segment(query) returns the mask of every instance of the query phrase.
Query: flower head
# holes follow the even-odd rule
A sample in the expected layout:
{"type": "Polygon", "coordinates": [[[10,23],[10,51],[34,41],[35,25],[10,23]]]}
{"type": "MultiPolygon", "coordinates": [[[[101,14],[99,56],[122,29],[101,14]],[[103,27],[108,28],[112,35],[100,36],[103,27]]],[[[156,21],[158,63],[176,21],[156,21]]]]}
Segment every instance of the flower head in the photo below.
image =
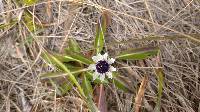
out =
{"type": "Polygon", "coordinates": [[[108,58],[108,53],[103,54],[105,55],[97,54],[97,56],[93,56],[92,58],[95,63],[96,64],[91,64],[88,68],[89,70],[93,70],[95,71],[93,76],[93,80],[94,80],[99,77],[100,77],[100,80],[103,81],[106,75],[108,78],[112,78],[112,72],[117,70],[115,69],[117,68],[115,68],[112,66],[110,65],[114,63],[115,59],[111,58],[108,58]]]}

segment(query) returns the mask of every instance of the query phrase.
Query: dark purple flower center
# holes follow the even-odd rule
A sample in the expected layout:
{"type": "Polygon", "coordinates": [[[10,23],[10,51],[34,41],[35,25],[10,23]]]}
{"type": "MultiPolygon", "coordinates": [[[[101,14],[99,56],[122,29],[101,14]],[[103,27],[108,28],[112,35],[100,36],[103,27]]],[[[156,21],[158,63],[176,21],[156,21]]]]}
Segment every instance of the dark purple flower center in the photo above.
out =
{"type": "Polygon", "coordinates": [[[109,68],[109,63],[108,65],[107,61],[101,60],[102,61],[98,61],[96,65],[96,68],[97,72],[103,74],[101,73],[105,73],[108,72],[109,68]]]}

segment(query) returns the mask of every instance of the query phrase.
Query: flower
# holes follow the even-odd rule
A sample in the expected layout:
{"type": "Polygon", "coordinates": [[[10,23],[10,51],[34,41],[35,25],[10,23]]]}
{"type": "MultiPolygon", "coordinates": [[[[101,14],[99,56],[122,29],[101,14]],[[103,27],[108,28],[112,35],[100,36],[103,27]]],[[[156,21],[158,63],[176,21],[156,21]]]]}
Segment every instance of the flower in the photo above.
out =
{"type": "Polygon", "coordinates": [[[105,55],[97,54],[97,55],[92,57],[92,58],[95,63],[96,64],[91,64],[88,68],[89,70],[93,70],[95,71],[93,76],[93,80],[94,80],[99,77],[101,81],[103,81],[106,75],[107,77],[112,79],[112,72],[117,70],[115,69],[117,68],[115,68],[112,66],[110,65],[113,64],[115,61],[116,60],[112,58],[108,58],[108,53],[103,54],[105,55]]]}

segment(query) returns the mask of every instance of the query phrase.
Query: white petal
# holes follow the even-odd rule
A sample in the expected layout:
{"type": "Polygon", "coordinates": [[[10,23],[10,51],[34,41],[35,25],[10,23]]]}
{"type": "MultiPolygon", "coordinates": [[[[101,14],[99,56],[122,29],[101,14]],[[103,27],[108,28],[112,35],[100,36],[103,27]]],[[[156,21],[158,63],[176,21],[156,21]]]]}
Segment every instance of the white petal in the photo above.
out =
{"type": "Polygon", "coordinates": [[[97,56],[93,56],[92,59],[94,62],[98,62],[98,57],[97,56]]]}
{"type": "Polygon", "coordinates": [[[97,55],[92,57],[93,61],[97,63],[98,61],[103,60],[103,56],[101,54],[97,54],[97,55]]]}
{"type": "Polygon", "coordinates": [[[105,74],[100,74],[100,80],[103,81],[104,81],[105,77],[105,74]]]}
{"type": "Polygon", "coordinates": [[[99,54],[97,54],[98,61],[103,60],[103,54],[102,56],[99,52],[99,54]]]}
{"type": "Polygon", "coordinates": [[[109,70],[110,72],[115,71],[117,71],[115,70],[117,69],[112,66],[110,66],[109,70]]]}
{"type": "Polygon", "coordinates": [[[108,58],[108,64],[112,64],[116,61],[115,60],[114,58],[110,58],[109,60],[108,58]]]}
{"type": "Polygon", "coordinates": [[[90,64],[88,68],[90,70],[95,70],[96,69],[96,65],[94,64],[90,64]]]}
{"type": "Polygon", "coordinates": [[[108,72],[105,74],[109,77],[108,78],[112,79],[112,72],[108,72]]]}
{"type": "Polygon", "coordinates": [[[103,55],[103,59],[106,60],[108,59],[108,53],[106,53],[103,55]]]}
{"type": "Polygon", "coordinates": [[[93,75],[93,81],[98,78],[100,74],[98,72],[94,72],[93,75]]]}

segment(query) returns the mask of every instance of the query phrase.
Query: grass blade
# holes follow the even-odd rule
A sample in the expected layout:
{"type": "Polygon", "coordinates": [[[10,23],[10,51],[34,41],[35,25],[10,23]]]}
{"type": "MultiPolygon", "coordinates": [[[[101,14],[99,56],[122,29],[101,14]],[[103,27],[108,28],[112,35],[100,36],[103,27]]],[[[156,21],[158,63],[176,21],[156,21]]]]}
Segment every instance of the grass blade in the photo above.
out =
{"type": "Polygon", "coordinates": [[[58,68],[58,69],[62,70],[63,69],[59,66],[57,64],[54,60],[52,60],[51,56],[53,56],[59,60],[60,62],[65,63],[63,62],[77,61],[72,58],[68,56],[64,56],[57,54],[51,54],[47,52],[43,52],[41,55],[41,56],[47,63],[52,64],[58,68]]]}
{"type": "Polygon", "coordinates": [[[63,82],[59,87],[59,91],[60,89],[61,95],[67,94],[66,93],[71,90],[74,84],[69,81],[67,81],[63,82]]]}
{"type": "Polygon", "coordinates": [[[133,60],[138,60],[145,59],[151,56],[155,55],[159,52],[159,48],[157,47],[149,47],[147,48],[143,48],[128,50],[121,53],[117,56],[116,55],[116,59],[133,60]]]}
{"type": "Polygon", "coordinates": [[[49,79],[52,86],[56,89],[56,93],[59,95],[61,95],[62,94],[59,88],[55,82],[51,79],[49,79]]]}
{"type": "Polygon", "coordinates": [[[75,61],[79,61],[69,56],[66,56],[65,54],[65,56],[57,54],[52,55],[62,62],[66,62],[75,61]]]}
{"type": "Polygon", "coordinates": [[[158,96],[156,105],[154,109],[155,112],[160,112],[161,100],[163,90],[163,86],[164,76],[163,78],[164,75],[163,70],[160,68],[155,70],[158,81],[158,96]]]}
{"type": "Polygon", "coordinates": [[[70,57],[76,61],[87,65],[94,63],[93,62],[92,60],[87,58],[83,55],[79,53],[74,52],[67,49],[65,49],[66,53],[66,56],[70,57]]]}
{"type": "Polygon", "coordinates": [[[98,23],[96,29],[96,33],[94,46],[96,50],[96,52],[97,54],[101,52],[103,50],[104,44],[105,41],[104,36],[106,32],[106,29],[108,25],[108,17],[107,13],[103,13],[101,17],[98,21],[98,23]]]}
{"type": "Polygon", "coordinates": [[[83,75],[83,80],[82,87],[86,96],[88,96],[93,95],[90,93],[93,93],[92,86],[90,82],[86,76],[87,75],[83,75]]]}
{"type": "Polygon", "coordinates": [[[83,90],[80,85],[76,79],[67,67],[61,62],[56,58],[55,57],[51,55],[50,57],[52,61],[53,60],[56,64],[57,65],[61,68],[62,68],[64,72],[68,74],[70,81],[74,83],[77,87],[80,93],[84,98],[85,96],[83,90]]]}
{"type": "Polygon", "coordinates": [[[132,92],[132,90],[130,90],[128,86],[124,83],[123,84],[123,80],[122,82],[119,78],[115,77],[114,79],[113,77],[113,82],[117,88],[125,92],[132,92]]]}
{"type": "MultiPolygon", "coordinates": [[[[41,79],[52,78],[64,76],[68,76],[69,74],[62,72],[54,72],[56,73],[51,72],[49,73],[45,73],[40,75],[40,77],[41,79]]],[[[73,74],[75,76],[83,72],[87,71],[87,69],[78,69],[80,70],[75,70],[74,72],[74,70],[70,73],[73,74]]]]}
{"type": "Polygon", "coordinates": [[[24,4],[28,5],[32,5],[36,3],[37,3],[38,0],[22,0],[24,4]]]}
{"type": "Polygon", "coordinates": [[[69,49],[74,52],[80,53],[81,50],[79,45],[76,40],[72,39],[69,39],[69,49]]]}
{"type": "Polygon", "coordinates": [[[66,49],[67,55],[63,56],[64,55],[50,53],[46,52],[42,53],[42,55],[41,55],[44,59],[45,60],[49,63],[55,64],[55,60],[54,62],[50,57],[49,59],[50,55],[51,55],[55,57],[57,59],[62,62],[69,62],[73,61],[82,63],[88,65],[93,63],[93,62],[92,60],[87,58],[81,54],[79,53],[73,52],[69,50],[66,49]]]}
{"type": "Polygon", "coordinates": [[[83,80],[82,87],[87,98],[87,100],[86,98],[88,106],[92,112],[98,112],[98,109],[92,99],[92,95],[93,91],[92,86],[90,82],[87,78],[86,75],[83,75],[83,80]]]}

